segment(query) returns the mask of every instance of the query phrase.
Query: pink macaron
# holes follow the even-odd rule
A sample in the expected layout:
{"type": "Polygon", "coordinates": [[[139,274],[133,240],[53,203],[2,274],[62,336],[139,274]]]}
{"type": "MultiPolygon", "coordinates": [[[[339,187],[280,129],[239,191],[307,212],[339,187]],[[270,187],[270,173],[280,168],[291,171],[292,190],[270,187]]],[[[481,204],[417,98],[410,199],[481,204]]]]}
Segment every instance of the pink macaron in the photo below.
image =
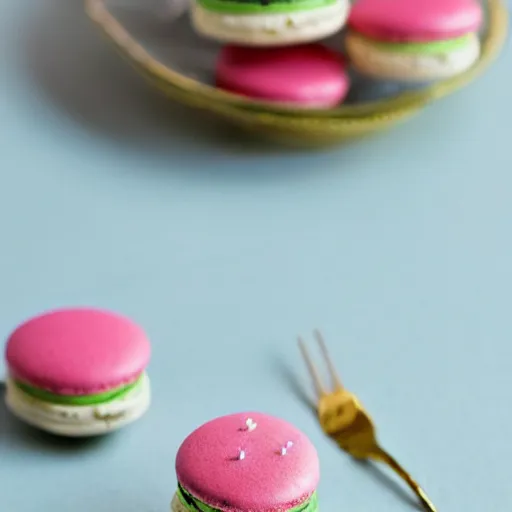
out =
{"type": "Polygon", "coordinates": [[[108,311],[90,308],[70,308],[52,311],[32,318],[20,325],[8,338],[5,355],[9,374],[7,402],[13,412],[22,419],[40,428],[64,435],[90,435],[105,432],[139,418],[149,405],[149,386],[145,370],[150,360],[150,344],[143,329],[127,317],[108,311]]]}
{"type": "Polygon", "coordinates": [[[176,459],[176,470],[178,481],[178,489],[173,500],[173,512],[195,512],[213,509],[228,512],[284,512],[291,509],[312,512],[317,510],[316,488],[319,481],[319,462],[315,448],[306,436],[292,425],[281,419],[260,413],[252,412],[233,414],[215,419],[201,426],[188,436],[179,449],[176,459]]]}
{"type": "Polygon", "coordinates": [[[346,62],[343,56],[319,44],[310,44],[286,47],[266,48],[227,46],[222,49],[217,62],[216,73],[216,83],[217,87],[236,94],[273,103],[279,103],[301,108],[312,108],[325,109],[334,107],[344,100],[351,85],[346,69],[346,62]]]}
{"type": "Polygon", "coordinates": [[[483,23],[483,11],[481,3],[475,0],[358,0],[354,5],[350,14],[348,24],[349,30],[346,40],[347,51],[355,67],[366,74],[380,78],[411,80],[432,80],[450,77],[460,73],[471,67],[480,55],[480,43],[478,33],[483,23]]]}

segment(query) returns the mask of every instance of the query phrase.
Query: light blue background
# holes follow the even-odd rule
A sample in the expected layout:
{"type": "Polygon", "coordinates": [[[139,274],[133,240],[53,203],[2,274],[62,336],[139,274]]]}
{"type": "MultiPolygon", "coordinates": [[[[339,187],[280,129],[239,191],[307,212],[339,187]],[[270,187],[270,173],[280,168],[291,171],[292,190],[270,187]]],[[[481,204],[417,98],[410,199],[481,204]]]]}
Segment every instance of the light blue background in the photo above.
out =
{"type": "Polygon", "coordinates": [[[293,375],[309,386],[295,343],[296,334],[322,328],[347,386],[356,391],[375,417],[383,443],[422,482],[442,512],[506,511],[512,508],[510,421],[512,335],[511,306],[512,152],[511,119],[512,57],[511,45],[487,75],[470,87],[428,109],[423,115],[385,135],[341,149],[301,154],[251,143],[189,111],[168,105],[133,74],[82,16],[78,0],[4,0],[0,2],[0,161],[1,175],[0,198],[0,331],[3,336],[29,315],[60,305],[89,304],[115,309],[132,316],[146,328],[155,347],[150,373],[154,389],[154,406],[143,422],[93,444],[56,443],[18,425],[0,408],[0,510],[7,512],[165,512],[175,488],[174,454],[182,438],[201,422],[230,411],[257,409],[282,416],[306,431],[317,445],[322,463],[321,504],[324,511],[409,511],[415,507],[378,472],[353,463],[324,438],[307,408],[294,394],[293,375]]]}

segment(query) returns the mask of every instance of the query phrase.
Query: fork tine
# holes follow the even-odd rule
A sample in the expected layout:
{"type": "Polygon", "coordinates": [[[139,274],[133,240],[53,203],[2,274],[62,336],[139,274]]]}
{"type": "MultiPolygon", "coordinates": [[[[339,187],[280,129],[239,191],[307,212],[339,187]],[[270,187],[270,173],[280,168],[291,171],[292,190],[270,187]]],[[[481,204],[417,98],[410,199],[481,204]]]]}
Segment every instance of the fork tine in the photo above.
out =
{"type": "Polygon", "coordinates": [[[335,389],[335,391],[343,388],[341,381],[335,368],[330,357],[325,343],[322,335],[319,330],[314,330],[314,336],[320,348],[323,357],[326,364],[335,389]]]}
{"type": "Polygon", "coordinates": [[[298,340],[299,347],[309,372],[318,396],[322,396],[326,393],[319,376],[316,368],[311,358],[308,353],[303,339],[299,335],[298,340]]]}

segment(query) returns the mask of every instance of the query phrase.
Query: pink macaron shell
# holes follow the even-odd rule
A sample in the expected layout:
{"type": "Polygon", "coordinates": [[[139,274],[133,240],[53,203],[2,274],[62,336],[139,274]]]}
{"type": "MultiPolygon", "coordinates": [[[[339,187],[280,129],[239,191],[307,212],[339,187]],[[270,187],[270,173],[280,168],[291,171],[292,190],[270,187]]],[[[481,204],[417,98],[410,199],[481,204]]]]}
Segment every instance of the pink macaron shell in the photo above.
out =
{"type": "Polygon", "coordinates": [[[89,308],[75,308],[52,311],[33,318],[22,324],[12,333],[7,342],[6,359],[10,375],[14,378],[36,387],[61,395],[83,395],[100,393],[135,381],[147,366],[150,356],[150,345],[143,330],[131,320],[115,313],[89,308]]]}
{"type": "Polygon", "coordinates": [[[350,28],[368,37],[387,42],[429,42],[457,38],[469,33],[478,32],[483,22],[483,10],[481,4],[476,0],[357,0],[352,9],[348,23],[350,28]]]}
{"type": "Polygon", "coordinates": [[[332,108],[344,100],[349,88],[349,78],[346,72],[346,62],[342,56],[319,44],[310,44],[287,47],[269,48],[241,47],[230,45],[223,48],[217,61],[216,76],[217,87],[237,94],[264,101],[288,104],[306,108],[332,108]]]}
{"type": "Polygon", "coordinates": [[[283,511],[300,504],[311,496],[319,483],[319,462],[316,449],[305,435],[286,421],[260,413],[252,412],[233,414],[215,419],[203,425],[189,435],[179,449],[176,459],[176,472],[180,484],[195,497],[210,506],[224,511],[253,512],[268,512],[283,511]],[[246,422],[250,417],[257,425],[252,431],[247,429],[246,422]],[[285,455],[281,455],[281,449],[292,442],[285,455]],[[240,450],[244,451],[245,459],[238,459],[240,450]]]}

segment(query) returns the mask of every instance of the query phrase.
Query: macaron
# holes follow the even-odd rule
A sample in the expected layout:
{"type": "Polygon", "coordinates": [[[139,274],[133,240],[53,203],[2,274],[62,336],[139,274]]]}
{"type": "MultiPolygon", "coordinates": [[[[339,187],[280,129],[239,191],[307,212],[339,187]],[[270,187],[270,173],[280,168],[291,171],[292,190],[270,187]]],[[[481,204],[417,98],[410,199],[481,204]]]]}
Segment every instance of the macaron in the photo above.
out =
{"type": "Polygon", "coordinates": [[[242,47],[230,45],[223,48],[218,58],[216,66],[216,86],[221,89],[255,99],[275,103],[281,103],[302,108],[331,108],[341,103],[347,95],[350,83],[346,68],[346,62],[343,56],[318,43],[286,47],[266,48],[242,47]]]}
{"type": "Polygon", "coordinates": [[[455,76],[467,70],[478,60],[480,53],[479,31],[483,22],[483,12],[481,3],[475,0],[358,0],[352,8],[348,22],[349,29],[346,38],[346,50],[354,66],[361,74],[375,78],[414,82],[433,81],[455,76]]]}
{"type": "Polygon", "coordinates": [[[145,372],[150,358],[150,344],[143,330],[133,321],[116,313],[92,308],[71,308],[51,311],[32,318],[17,327],[7,340],[5,355],[8,372],[6,403],[13,414],[23,421],[42,430],[58,435],[74,437],[99,435],[113,431],[136,420],[146,412],[150,403],[150,391],[149,380],[145,372]]]}
{"type": "Polygon", "coordinates": [[[200,35],[222,42],[251,46],[273,46],[295,44],[316,41],[336,33],[344,26],[350,9],[350,0],[191,0],[191,17],[193,26],[200,35]]]}
{"type": "Polygon", "coordinates": [[[215,419],[199,427],[185,439],[178,451],[176,459],[178,487],[171,504],[172,512],[316,512],[318,507],[316,490],[319,480],[319,461],[315,448],[306,436],[292,425],[281,419],[264,414],[252,412],[232,414],[215,419]]]}

